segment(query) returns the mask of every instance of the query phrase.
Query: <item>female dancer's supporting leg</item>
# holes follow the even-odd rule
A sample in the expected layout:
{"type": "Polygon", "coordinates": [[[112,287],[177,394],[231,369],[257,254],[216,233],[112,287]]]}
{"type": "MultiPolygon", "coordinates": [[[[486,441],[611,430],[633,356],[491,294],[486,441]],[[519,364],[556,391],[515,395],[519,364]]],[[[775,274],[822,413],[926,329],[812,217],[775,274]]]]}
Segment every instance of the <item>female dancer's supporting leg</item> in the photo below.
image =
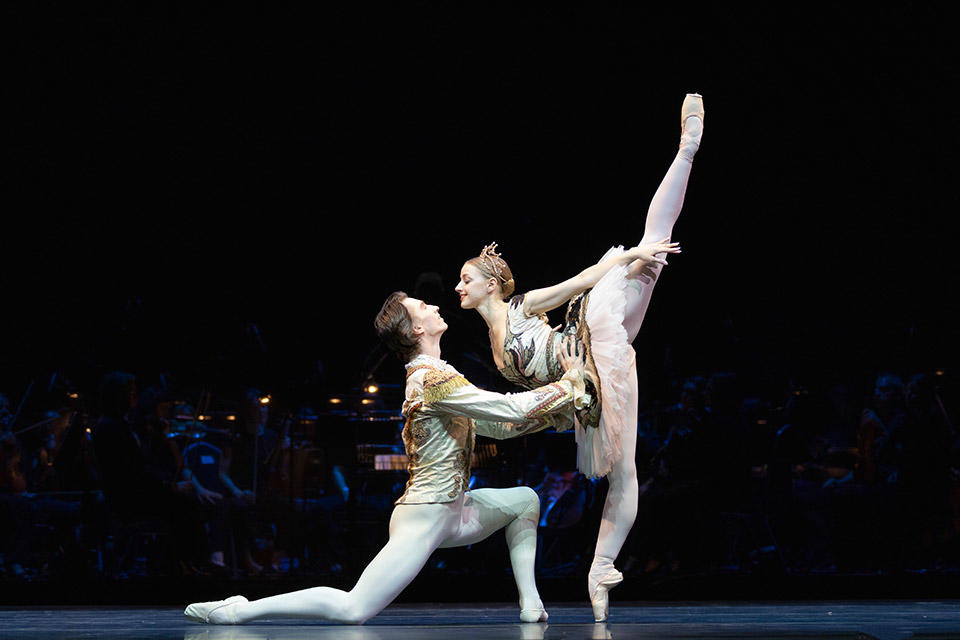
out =
{"type": "MultiPolygon", "coordinates": [[[[630,376],[631,388],[624,407],[630,419],[624,422],[630,426],[622,434],[622,456],[607,476],[609,487],[592,565],[588,579],[588,590],[597,620],[605,620],[608,606],[607,590],[622,581],[622,575],[613,565],[631,529],[637,514],[638,488],[635,459],[638,394],[636,375],[634,371],[630,376]]],[[[682,109],[682,131],[680,149],[654,195],[649,206],[641,244],[670,237],[681,210],[694,156],[698,148],[703,128],[702,104],[697,95],[685,99],[682,109]]],[[[626,308],[623,324],[630,344],[636,338],[649,303],[656,280],[642,282],[638,277],[641,265],[636,263],[631,266],[626,294],[626,308]]],[[[652,265],[659,280],[661,265],[652,265]]]]}
{"type": "Polygon", "coordinates": [[[622,455],[606,476],[609,485],[596,545],[595,554],[588,577],[588,590],[596,621],[603,621],[607,618],[608,604],[607,591],[623,580],[622,574],[614,568],[614,562],[631,529],[637,514],[638,502],[638,483],[635,456],[637,434],[635,424],[638,401],[638,385],[634,362],[629,378],[629,389],[623,408],[633,418],[626,423],[634,428],[626,428],[621,435],[622,455]]]}
{"type": "Polygon", "coordinates": [[[536,548],[536,524],[539,512],[539,502],[535,492],[525,486],[506,490],[487,489],[464,494],[455,502],[443,504],[399,505],[394,509],[390,524],[390,540],[364,571],[354,588],[349,592],[326,587],[317,587],[248,602],[242,601],[215,609],[209,616],[209,622],[220,624],[236,624],[269,617],[318,618],[346,623],[359,624],[380,612],[414,579],[435,549],[475,543],[506,526],[507,539],[520,596],[522,621],[535,621],[546,618],[535,584],[533,567],[536,548]]]}

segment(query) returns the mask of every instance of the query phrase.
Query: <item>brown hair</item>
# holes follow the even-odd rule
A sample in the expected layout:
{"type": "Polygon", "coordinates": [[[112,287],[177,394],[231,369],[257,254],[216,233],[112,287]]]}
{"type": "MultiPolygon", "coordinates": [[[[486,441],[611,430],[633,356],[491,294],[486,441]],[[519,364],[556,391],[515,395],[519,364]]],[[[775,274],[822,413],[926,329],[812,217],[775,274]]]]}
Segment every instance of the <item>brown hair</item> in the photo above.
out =
{"type": "Polygon", "coordinates": [[[413,332],[413,322],[409,313],[402,303],[408,296],[404,291],[396,291],[388,296],[374,322],[375,329],[379,337],[394,354],[404,362],[408,362],[418,350],[420,342],[413,332]]]}
{"type": "MultiPolygon", "coordinates": [[[[515,290],[515,284],[512,272],[506,262],[497,254],[492,251],[487,252],[488,247],[485,247],[481,255],[467,261],[466,263],[474,267],[486,278],[492,278],[496,280],[501,289],[503,299],[509,298],[515,290]]],[[[495,242],[492,247],[496,247],[495,242]]]]}

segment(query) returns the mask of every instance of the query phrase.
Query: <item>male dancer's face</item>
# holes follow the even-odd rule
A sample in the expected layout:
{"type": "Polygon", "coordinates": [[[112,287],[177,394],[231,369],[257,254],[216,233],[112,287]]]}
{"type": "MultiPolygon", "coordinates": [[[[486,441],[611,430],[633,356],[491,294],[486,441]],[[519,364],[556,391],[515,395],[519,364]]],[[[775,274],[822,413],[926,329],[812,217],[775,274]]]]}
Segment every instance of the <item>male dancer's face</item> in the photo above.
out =
{"type": "Polygon", "coordinates": [[[418,335],[431,336],[439,336],[447,329],[447,325],[440,315],[437,306],[427,304],[423,301],[414,298],[408,297],[401,301],[410,316],[412,321],[414,333],[418,335]]]}

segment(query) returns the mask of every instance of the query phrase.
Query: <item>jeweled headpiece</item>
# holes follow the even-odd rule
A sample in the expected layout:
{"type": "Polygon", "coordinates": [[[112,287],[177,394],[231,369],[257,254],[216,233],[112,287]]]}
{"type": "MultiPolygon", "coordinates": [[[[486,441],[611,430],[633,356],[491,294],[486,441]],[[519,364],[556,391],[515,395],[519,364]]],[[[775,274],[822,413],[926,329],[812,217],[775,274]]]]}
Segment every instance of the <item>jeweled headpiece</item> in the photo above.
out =
{"type": "Polygon", "coordinates": [[[505,278],[503,277],[502,268],[498,262],[498,260],[502,262],[500,254],[496,252],[497,244],[498,243],[494,242],[483,248],[480,254],[481,262],[488,266],[491,273],[495,274],[498,279],[502,282],[506,282],[505,278]]]}

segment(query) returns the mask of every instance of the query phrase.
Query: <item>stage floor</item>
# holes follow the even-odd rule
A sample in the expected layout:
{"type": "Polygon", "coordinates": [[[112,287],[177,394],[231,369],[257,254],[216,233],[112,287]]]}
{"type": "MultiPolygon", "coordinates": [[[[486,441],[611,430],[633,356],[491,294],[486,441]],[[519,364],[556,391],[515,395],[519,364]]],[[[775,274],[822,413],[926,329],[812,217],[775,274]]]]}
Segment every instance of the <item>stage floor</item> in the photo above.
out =
{"type": "Polygon", "coordinates": [[[210,640],[431,639],[455,640],[471,638],[509,639],[594,638],[835,638],[892,640],[906,638],[960,638],[960,601],[830,601],[821,602],[766,602],[649,604],[639,603],[619,603],[612,609],[609,623],[594,624],[588,606],[548,605],[549,624],[520,624],[516,605],[497,604],[453,605],[397,605],[389,608],[362,626],[344,626],[312,621],[266,621],[235,627],[208,626],[187,621],[179,608],[44,607],[0,608],[0,638],[11,640],[46,638],[76,638],[166,640],[210,640]]]}

